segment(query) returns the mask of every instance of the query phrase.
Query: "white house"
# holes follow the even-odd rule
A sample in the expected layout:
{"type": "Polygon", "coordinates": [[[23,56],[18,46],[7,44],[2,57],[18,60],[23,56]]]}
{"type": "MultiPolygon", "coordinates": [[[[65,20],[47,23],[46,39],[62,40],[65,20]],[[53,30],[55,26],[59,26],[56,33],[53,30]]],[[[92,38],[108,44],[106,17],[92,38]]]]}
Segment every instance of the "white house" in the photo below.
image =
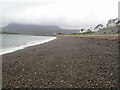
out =
{"type": "Polygon", "coordinates": [[[117,18],[112,20],[115,22],[116,23],[120,20],[117,18]]]}
{"type": "Polygon", "coordinates": [[[101,24],[98,24],[94,29],[95,32],[100,30],[104,28],[105,27],[101,24]]]}
{"type": "Polygon", "coordinates": [[[57,35],[57,33],[53,33],[53,35],[57,35]]]}
{"type": "Polygon", "coordinates": [[[92,32],[92,29],[87,29],[87,33],[88,33],[92,32]]]}
{"type": "Polygon", "coordinates": [[[86,33],[87,31],[87,30],[83,28],[84,29],[80,29],[79,33],[86,33]]]}
{"type": "Polygon", "coordinates": [[[115,19],[110,19],[107,24],[106,27],[111,27],[116,26],[119,21],[119,19],[117,18],[115,19]]]}

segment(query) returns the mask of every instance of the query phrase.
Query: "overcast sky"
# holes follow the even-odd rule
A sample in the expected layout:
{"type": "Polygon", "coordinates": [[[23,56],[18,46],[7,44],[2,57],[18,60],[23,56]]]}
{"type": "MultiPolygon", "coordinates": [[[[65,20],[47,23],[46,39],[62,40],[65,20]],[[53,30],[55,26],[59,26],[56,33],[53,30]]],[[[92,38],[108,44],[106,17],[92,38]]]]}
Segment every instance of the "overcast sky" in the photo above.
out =
{"type": "Polygon", "coordinates": [[[101,23],[105,25],[106,23],[109,19],[113,19],[118,17],[118,4],[119,0],[0,0],[2,5],[2,13],[0,13],[0,17],[2,14],[2,22],[3,26],[12,23],[32,24],[45,25],[54,25],[59,26],[65,28],[83,28],[94,27],[98,24],[101,23]]]}

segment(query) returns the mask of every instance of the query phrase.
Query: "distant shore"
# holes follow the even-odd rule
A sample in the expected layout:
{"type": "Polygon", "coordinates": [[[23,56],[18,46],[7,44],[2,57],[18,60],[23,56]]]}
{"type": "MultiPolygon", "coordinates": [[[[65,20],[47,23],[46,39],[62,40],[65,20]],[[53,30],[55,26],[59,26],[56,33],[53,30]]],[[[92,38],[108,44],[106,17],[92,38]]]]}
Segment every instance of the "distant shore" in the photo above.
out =
{"type": "Polygon", "coordinates": [[[17,51],[9,54],[3,55],[2,63],[3,69],[2,67],[3,75],[3,88],[102,88],[117,88],[118,86],[118,56],[118,42],[114,41],[94,38],[90,38],[92,36],[87,36],[88,38],[81,38],[81,36],[57,36],[57,39],[51,41],[40,45],[29,47],[23,50],[17,51]]]}

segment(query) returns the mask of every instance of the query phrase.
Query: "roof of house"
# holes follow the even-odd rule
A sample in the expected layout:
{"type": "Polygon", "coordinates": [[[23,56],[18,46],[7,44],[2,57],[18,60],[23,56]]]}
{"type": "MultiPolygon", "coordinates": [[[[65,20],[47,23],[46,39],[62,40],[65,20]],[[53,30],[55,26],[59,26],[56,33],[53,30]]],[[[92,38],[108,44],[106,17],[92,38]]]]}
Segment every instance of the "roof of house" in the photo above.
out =
{"type": "Polygon", "coordinates": [[[95,28],[95,29],[99,27],[99,26],[103,27],[103,25],[102,24],[98,24],[95,28]]]}

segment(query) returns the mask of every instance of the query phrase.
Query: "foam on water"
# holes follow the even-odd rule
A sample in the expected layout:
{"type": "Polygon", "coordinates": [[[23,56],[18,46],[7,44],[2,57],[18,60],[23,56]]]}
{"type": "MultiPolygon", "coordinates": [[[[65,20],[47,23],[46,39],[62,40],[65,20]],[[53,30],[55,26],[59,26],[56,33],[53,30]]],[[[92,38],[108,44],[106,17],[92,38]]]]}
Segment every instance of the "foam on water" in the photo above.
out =
{"type": "MultiPolygon", "coordinates": [[[[23,49],[30,46],[34,46],[40,44],[44,44],[42,43],[48,42],[52,40],[56,39],[56,37],[51,37],[48,39],[40,40],[30,41],[24,44],[25,45],[21,45],[14,47],[4,48],[0,49],[0,55],[1,55],[13,52],[19,50],[23,49]]],[[[32,37],[32,36],[31,35],[31,37],[32,37]]],[[[34,36],[33,35],[33,37],[34,37],[34,36]]],[[[36,35],[36,37],[37,37],[37,36],[36,35]]],[[[38,35],[38,37],[39,37],[39,36],[38,35]]]]}

